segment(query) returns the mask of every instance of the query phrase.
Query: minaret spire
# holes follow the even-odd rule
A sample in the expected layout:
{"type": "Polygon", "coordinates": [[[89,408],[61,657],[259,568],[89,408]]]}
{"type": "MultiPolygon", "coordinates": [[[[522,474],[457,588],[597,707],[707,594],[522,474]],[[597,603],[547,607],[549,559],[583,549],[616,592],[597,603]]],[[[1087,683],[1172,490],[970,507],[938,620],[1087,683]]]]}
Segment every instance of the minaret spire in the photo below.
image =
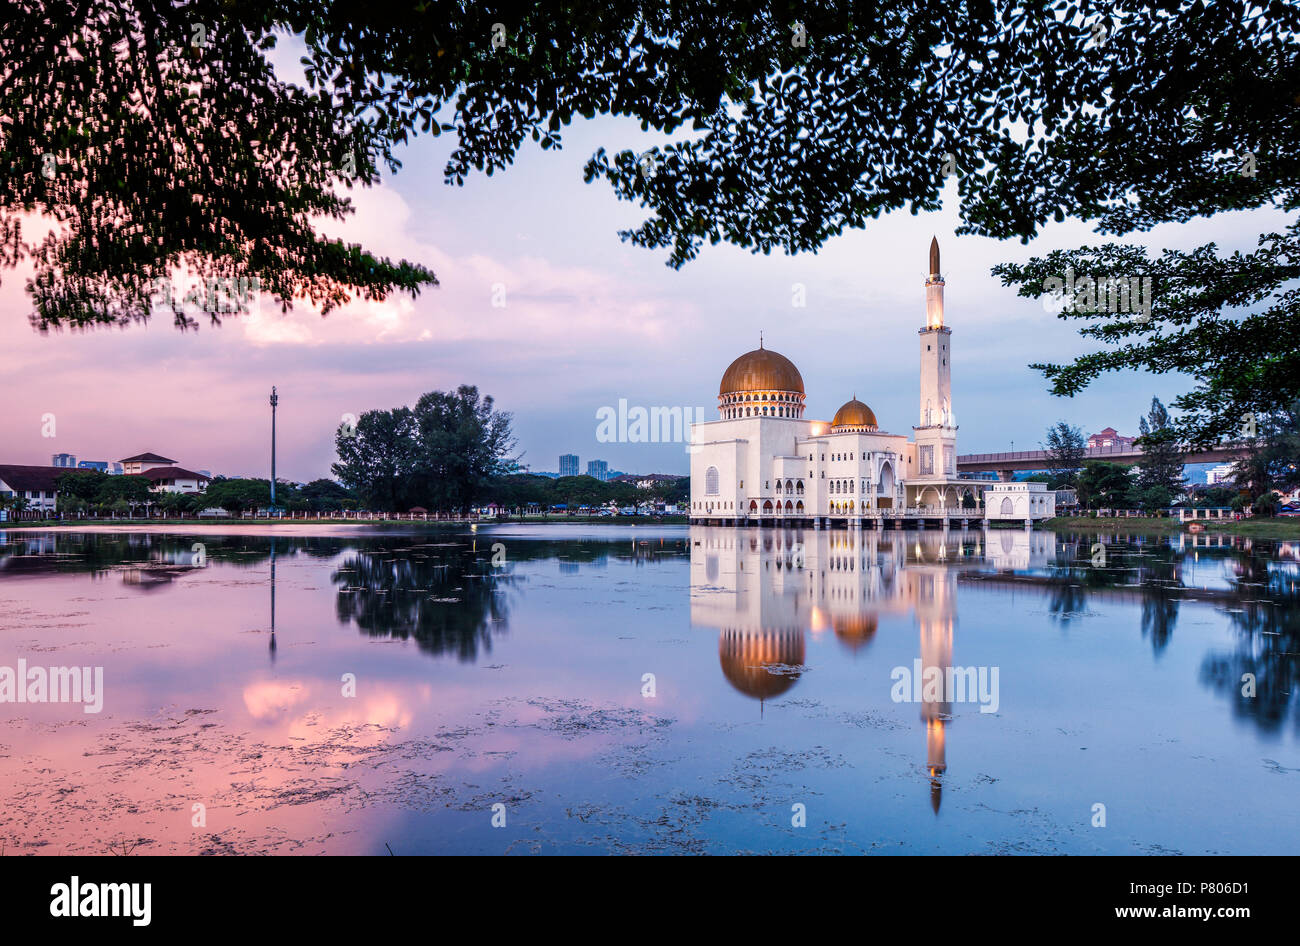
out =
{"type": "Polygon", "coordinates": [[[944,280],[940,272],[940,253],[937,237],[933,237],[929,250],[929,264],[930,272],[925,281],[926,291],[926,307],[927,311],[926,328],[931,329],[943,328],[943,292],[944,280]]]}

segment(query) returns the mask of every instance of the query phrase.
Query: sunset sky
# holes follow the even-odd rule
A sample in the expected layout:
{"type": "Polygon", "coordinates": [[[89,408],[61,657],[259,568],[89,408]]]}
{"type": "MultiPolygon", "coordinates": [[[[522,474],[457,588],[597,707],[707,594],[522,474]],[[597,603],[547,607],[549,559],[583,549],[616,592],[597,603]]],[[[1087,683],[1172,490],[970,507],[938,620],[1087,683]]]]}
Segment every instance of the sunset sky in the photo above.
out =
{"type": "MultiPolygon", "coordinates": [[[[988,271],[996,264],[1108,239],[1076,220],[1053,226],[1031,245],[952,235],[957,224],[955,181],[939,214],[891,215],[833,240],[817,255],[766,257],[728,246],[708,247],[680,272],[664,266],[666,254],[622,244],[615,231],[643,220],[643,210],[616,200],[606,183],[583,184],[582,165],[597,147],[645,149],[664,140],[641,132],[635,122],[600,118],[567,128],[563,150],[546,152],[530,144],[505,174],[473,178],[461,189],[443,184],[441,171],[452,140],[421,138],[399,154],[405,166],[376,189],[353,191],[358,213],[345,223],[326,222],[323,231],[433,268],[442,284],[414,299],[398,295],[382,303],[359,302],[324,319],[304,304],[286,317],[266,306],[252,317],[181,334],[165,316],[146,327],[41,336],[28,325],[27,269],[0,271],[0,367],[8,402],[0,418],[0,462],[45,464],[59,451],[84,459],[115,460],[147,450],[161,453],[190,468],[235,475],[268,475],[270,387],[279,386],[279,474],[298,481],[329,475],[335,429],[343,415],[413,403],[423,392],[473,383],[513,415],[523,463],[538,471],[556,471],[559,453],[571,452],[629,472],[688,472],[688,456],[681,445],[597,443],[596,412],[626,397],[630,405],[701,407],[714,420],[719,377],[734,357],[757,346],[760,329],[769,347],[793,359],[806,381],[809,417],[828,419],[854,393],[873,408],[884,430],[909,434],[917,413],[917,330],[923,322],[927,250],[932,233],[940,238],[947,288],[946,321],[953,331],[953,387],[960,453],[1038,448],[1048,426],[1062,417],[1090,432],[1109,425],[1130,436],[1153,394],[1168,400],[1189,385],[1175,376],[1110,375],[1075,400],[1053,399],[1030,361],[1065,359],[1088,348],[1072,326],[1003,287],[988,271]],[[791,307],[791,283],[807,286],[807,308],[791,307]],[[491,306],[492,284],[505,283],[507,307],[491,306]],[[42,437],[44,414],[55,414],[56,437],[42,437]]],[[[1187,248],[1215,240],[1222,251],[1253,248],[1259,233],[1285,226],[1283,213],[1256,211],[1158,228],[1133,240],[1150,246],[1187,248]]]]}

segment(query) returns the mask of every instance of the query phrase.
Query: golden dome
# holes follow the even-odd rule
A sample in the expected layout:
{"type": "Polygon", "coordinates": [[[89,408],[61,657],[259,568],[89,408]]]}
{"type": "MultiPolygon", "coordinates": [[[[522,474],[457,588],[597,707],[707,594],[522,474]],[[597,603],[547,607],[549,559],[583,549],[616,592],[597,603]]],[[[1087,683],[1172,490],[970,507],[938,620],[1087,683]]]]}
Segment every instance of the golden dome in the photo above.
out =
{"type": "Polygon", "coordinates": [[[794,364],[783,355],[761,347],[736,358],[724,373],[719,392],[720,396],[739,393],[770,391],[805,393],[802,377],[794,364]]]}
{"type": "Polygon", "coordinates": [[[842,406],[835,414],[831,425],[832,431],[842,428],[866,428],[873,431],[877,429],[877,420],[871,409],[866,404],[854,398],[842,406]]]}

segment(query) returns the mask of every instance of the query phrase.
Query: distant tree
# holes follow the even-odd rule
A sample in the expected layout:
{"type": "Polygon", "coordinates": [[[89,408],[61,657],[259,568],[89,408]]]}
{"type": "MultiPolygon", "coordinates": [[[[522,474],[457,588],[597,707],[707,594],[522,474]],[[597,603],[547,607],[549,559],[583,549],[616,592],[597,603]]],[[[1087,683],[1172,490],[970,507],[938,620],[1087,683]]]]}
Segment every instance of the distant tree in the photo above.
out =
{"type": "Polygon", "coordinates": [[[146,477],[135,475],[104,476],[100,483],[94,498],[97,505],[116,509],[118,503],[123,503],[128,511],[137,506],[147,505],[153,501],[152,484],[146,477]]]}
{"type": "Polygon", "coordinates": [[[335,437],[336,450],[339,460],[331,465],[332,472],[345,487],[356,494],[365,508],[384,511],[403,510],[419,503],[407,502],[414,474],[418,432],[412,410],[402,407],[391,410],[371,410],[362,414],[354,428],[342,425],[337,429],[335,437]]]}
{"type": "Polygon", "coordinates": [[[1061,420],[1048,429],[1046,443],[1042,446],[1048,455],[1047,459],[1052,476],[1049,481],[1053,489],[1072,488],[1077,485],[1078,472],[1082,467],[1087,449],[1087,440],[1079,427],[1070,425],[1065,420],[1061,420]]]}
{"type": "Polygon", "coordinates": [[[1179,434],[1160,398],[1153,398],[1149,414],[1139,419],[1140,435],[1135,442],[1142,450],[1142,457],[1137,464],[1136,487],[1145,504],[1161,501],[1167,506],[1184,491],[1185,483],[1183,471],[1185,452],[1179,438],[1179,434]]]}
{"type": "Polygon", "coordinates": [[[56,479],[56,488],[61,498],[65,497],[76,497],[88,503],[92,502],[97,496],[103,483],[110,478],[108,474],[94,470],[75,470],[60,474],[56,479]]]}
{"type": "Polygon", "coordinates": [[[60,515],[71,518],[80,518],[91,507],[88,501],[70,493],[59,491],[56,507],[60,515]]]}
{"type": "Polygon", "coordinates": [[[270,485],[267,479],[225,479],[219,478],[211,482],[204,493],[203,506],[222,508],[233,515],[239,513],[269,506],[270,502],[270,485]]]}
{"type": "Polygon", "coordinates": [[[344,509],[349,501],[355,502],[356,497],[353,492],[334,480],[320,478],[307,483],[300,493],[310,509],[316,512],[332,512],[344,509]]]}
{"type": "Polygon", "coordinates": [[[1255,418],[1255,436],[1245,440],[1249,452],[1234,464],[1232,473],[1236,483],[1247,490],[1251,497],[1259,497],[1272,490],[1291,491],[1300,485],[1300,398],[1284,408],[1255,418]]]}
{"type": "Polygon", "coordinates": [[[512,414],[495,410],[493,397],[480,395],[476,386],[460,385],[455,392],[432,391],[421,396],[413,411],[416,434],[411,492],[425,501],[417,503],[430,508],[466,512],[480,501],[490,481],[512,470],[520,457],[511,455],[516,445],[511,432],[512,414]]]}
{"type": "Polygon", "coordinates": [[[1147,512],[1156,512],[1163,509],[1167,509],[1173,505],[1176,495],[1170,488],[1164,485],[1152,485],[1144,487],[1139,486],[1135,489],[1132,496],[1132,501],[1140,508],[1147,512]]]}
{"type": "Polygon", "coordinates": [[[1252,505],[1252,512],[1258,516],[1275,516],[1280,508],[1281,498],[1278,493],[1271,491],[1255,499],[1252,505]]]}
{"type": "Polygon", "coordinates": [[[1233,499],[1238,493],[1238,489],[1220,485],[1212,485],[1198,493],[1195,504],[1197,507],[1218,508],[1230,506],[1233,499]]]}
{"type": "Polygon", "coordinates": [[[1133,501],[1133,473],[1127,466],[1101,461],[1086,461],[1078,479],[1078,496],[1080,504],[1087,509],[1108,508],[1128,508],[1133,501]]]}

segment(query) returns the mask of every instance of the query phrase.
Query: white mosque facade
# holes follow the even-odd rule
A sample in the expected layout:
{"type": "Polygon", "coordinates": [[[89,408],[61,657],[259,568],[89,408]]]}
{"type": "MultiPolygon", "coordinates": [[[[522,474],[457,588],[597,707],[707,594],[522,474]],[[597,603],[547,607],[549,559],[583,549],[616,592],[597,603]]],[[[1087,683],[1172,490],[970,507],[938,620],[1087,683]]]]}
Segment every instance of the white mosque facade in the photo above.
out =
{"type": "Polygon", "coordinates": [[[881,429],[872,410],[855,396],[843,405],[829,423],[804,417],[805,390],[801,373],[788,358],[762,346],[737,358],[724,373],[718,392],[718,420],[691,425],[691,522],[722,525],[804,524],[871,525],[886,520],[985,517],[976,506],[983,483],[958,478],[956,467],[956,428],[951,391],[952,330],[944,324],[944,287],[937,240],[932,240],[926,290],[926,324],[919,330],[920,390],[918,419],[910,437],[881,429]]]}

